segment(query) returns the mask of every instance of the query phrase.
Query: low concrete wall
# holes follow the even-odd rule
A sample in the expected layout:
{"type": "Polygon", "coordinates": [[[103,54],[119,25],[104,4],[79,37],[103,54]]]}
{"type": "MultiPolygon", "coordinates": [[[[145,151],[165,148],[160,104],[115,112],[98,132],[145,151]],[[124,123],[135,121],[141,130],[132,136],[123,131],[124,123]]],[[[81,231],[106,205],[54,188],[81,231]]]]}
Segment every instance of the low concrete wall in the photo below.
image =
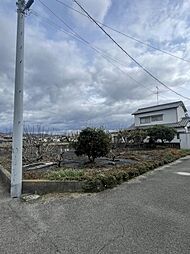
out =
{"type": "Polygon", "coordinates": [[[0,165],[0,177],[2,180],[2,181],[5,185],[8,191],[10,192],[11,178],[11,174],[5,169],[0,165]]]}
{"type": "Polygon", "coordinates": [[[181,139],[180,148],[183,149],[190,149],[190,133],[180,133],[180,141],[181,139]]]}
{"type": "Polygon", "coordinates": [[[60,193],[63,192],[83,192],[84,190],[83,188],[84,182],[80,181],[64,181],[66,182],[61,181],[57,181],[39,180],[23,180],[23,193],[35,193],[42,194],[54,192],[60,193]]]}
{"type": "MultiPolygon", "coordinates": [[[[63,192],[84,192],[83,186],[85,185],[85,181],[64,181],[66,182],[60,181],[38,180],[23,180],[22,183],[22,193],[33,193],[44,194],[54,192],[60,193],[63,192]]],[[[0,167],[0,177],[5,185],[8,191],[10,192],[11,180],[11,174],[5,169],[1,166],[0,167]]]]}

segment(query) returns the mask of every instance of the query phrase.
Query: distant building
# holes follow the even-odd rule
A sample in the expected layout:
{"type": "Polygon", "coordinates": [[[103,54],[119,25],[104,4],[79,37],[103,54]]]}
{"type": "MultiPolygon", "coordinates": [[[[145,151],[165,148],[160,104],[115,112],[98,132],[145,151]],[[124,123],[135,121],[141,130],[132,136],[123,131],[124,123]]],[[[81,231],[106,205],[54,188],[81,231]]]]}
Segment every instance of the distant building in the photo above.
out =
{"type": "Polygon", "coordinates": [[[157,125],[162,124],[160,125],[165,125],[173,127],[177,127],[186,125],[189,121],[190,118],[187,115],[187,110],[183,102],[182,101],[178,101],[176,102],[175,102],[164,104],[138,109],[137,111],[132,114],[135,118],[135,127],[140,127],[144,126],[157,125]],[[186,121],[183,120],[185,119],[186,121]]]}
{"type": "Polygon", "coordinates": [[[188,133],[190,130],[190,118],[188,115],[187,110],[183,102],[181,101],[177,101],[175,102],[169,103],[152,106],[150,107],[140,108],[131,115],[134,115],[134,124],[128,129],[145,129],[149,127],[151,127],[155,125],[164,125],[166,126],[175,128],[177,132],[177,135],[173,141],[174,142],[180,142],[180,133],[188,133]]]}

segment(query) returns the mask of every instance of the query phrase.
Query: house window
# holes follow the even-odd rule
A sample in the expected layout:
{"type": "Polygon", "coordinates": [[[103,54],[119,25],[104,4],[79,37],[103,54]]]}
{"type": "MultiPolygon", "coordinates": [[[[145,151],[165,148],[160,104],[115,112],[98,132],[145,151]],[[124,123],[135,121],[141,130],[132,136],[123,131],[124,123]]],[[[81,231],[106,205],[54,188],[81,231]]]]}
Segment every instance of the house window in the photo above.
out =
{"type": "Polygon", "coordinates": [[[159,121],[163,121],[163,114],[159,114],[161,115],[154,115],[145,117],[141,117],[140,120],[140,124],[147,124],[153,122],[159,121]]]}
{"type": "Polygon", "coordinates": [[[152,122],[159,121],[163,121],[163,115],[153,115],[152,117],[151,115],[151,120],[152,122]]]}
{"type": "Polygon", "coordinates": [[[141,117],[140,119],[140,123],[143,124],[150,123],[150,119],[151,121],[150,116],[146,117],[141,117]]]}

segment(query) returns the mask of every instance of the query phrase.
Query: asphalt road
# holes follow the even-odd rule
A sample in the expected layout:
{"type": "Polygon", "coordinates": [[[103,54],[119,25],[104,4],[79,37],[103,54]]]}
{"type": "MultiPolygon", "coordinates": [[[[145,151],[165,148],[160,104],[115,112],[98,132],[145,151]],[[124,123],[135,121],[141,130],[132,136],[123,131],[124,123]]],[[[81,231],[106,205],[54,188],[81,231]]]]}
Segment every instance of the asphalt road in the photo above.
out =
{"type": "Polygon", "coordinates": [[[144,254],[171,254],[190,254],[190,158],[186,158],[171,165],[158,169],[119,186],[113,189],[96,194],[84,195],[50,195],[46,196],[32,204],[21,202],[17,200],[11,200],[8,195],[4,190],[0,181],[0,253],[15,254],[55,253],[98,254],[121,254],[125,253],[144,254]]]}

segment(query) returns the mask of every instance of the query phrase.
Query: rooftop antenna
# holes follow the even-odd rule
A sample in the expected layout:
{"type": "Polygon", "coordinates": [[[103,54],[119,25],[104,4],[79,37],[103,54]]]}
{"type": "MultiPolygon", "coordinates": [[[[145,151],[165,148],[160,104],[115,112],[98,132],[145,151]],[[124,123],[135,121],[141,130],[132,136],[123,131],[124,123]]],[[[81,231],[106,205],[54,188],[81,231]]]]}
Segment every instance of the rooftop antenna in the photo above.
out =
{"type": "Polygon", "coordinates": [[[156,91],[157,97],[157,106],[159,103],[159,88],[160,87],[156,86],[157,92],[156,91]]]}

